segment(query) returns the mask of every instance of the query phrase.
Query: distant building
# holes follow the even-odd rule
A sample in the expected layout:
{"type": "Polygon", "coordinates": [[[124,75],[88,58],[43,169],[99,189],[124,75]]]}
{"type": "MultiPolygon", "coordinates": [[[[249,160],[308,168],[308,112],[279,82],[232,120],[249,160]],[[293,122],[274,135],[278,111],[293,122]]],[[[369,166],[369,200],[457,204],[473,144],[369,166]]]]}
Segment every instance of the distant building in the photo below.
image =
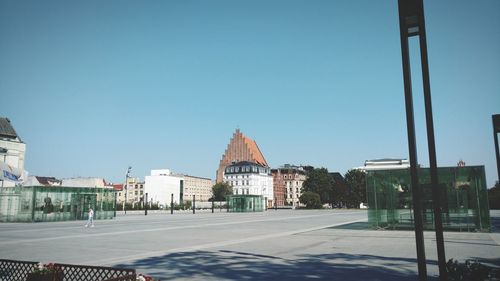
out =
{"type": "Polygon", "coordinates": [[[0,117],[0,179],[2,187],[14,186],[24,180],[23,178],[25,157],[26,145],[17,134],[8,118],[4,118],[0,117]]]}
{"type": "Polygon", "coordinates": [[[227,183],[233,187],[233,195],[261,195],[265,198],[267,207],[273,207],[274,201],[273,182],[273,178],[271,174],[271,170],[269,167],[248,161],[240,161],[226,167],[223,174],[223,181],[227,183]]]}
{"type": "Polygon", "coordinates": [[[275,197],[277,201],[277,206],[289,205],[298,207],[300,204],[299,199],[302,193],[302,187],[303,183],[306,179],[306,173],[303,167],[286,164],[281,167],[276,169],[272,169],[274,191],[275,197]]]}
{"type": "Polygon", "coordinates": [[[216,183],[212,179],[192,176],[188,175],[182,175],[184,182],[184,187],[183,200],[192,200],[194,194],[196,202],[207,202],[212,196],[212,186],[216,183]]]}
{"type": "Polygon", "coordinates": [[[107,186],[106,182],[103,178],[87,177],[86,178],[82,177],[78,177],[76,178],[72,178],[62,179],[61,181],[61,185],[67,187],[96,187],[103,188],[107,186]]]}
{"type": "Polygon", "coordinates": [[[264,167],[269,167],[256,142],[242,134],[238,128],[233,135],[223,155],[221,161],[220,159],[219,167],[216,173],[216,182],[219,183],[223,181],[223,175],[226,167],[232,164],[237,162],[246,161],[260,165],[264,167]]]}
{"type": "Polygon", "coordinates": [[[148,201],[155,204],[159,204],[161,206],[170,206],[171,202],[171,197],[173,193],[173,198],[174,204],[183,204],[184,188],[184,180],[182,176],[172,174],[170,170],[166,169],[162,169],[160,170],[151,170],[151,175],[145,177],[144,193],[148,193],[148,201]]]}
{"type": "Polygon", "coordinates": [[[410,164],[408,160],[406,159],[376,159],[374,160],[366,160],[364,166],[355,168],[356,169],[364,171],[387,170],[398,169],[402,169],[409,168],[410,164]]]}
{"type": "Polygon", "coordinates": [[[28,176],[26,180],[23,182],[23,186],[61,186],[61,180],[58,179],[54,177],[31,176],[30,176],[28,176]]]}
{"type": "Polygon", "coordinates": [[[140,182],[139,178],[129,177],[126,184],[115,184],[111,186],[117,193],[117,204],[121,205],[125,202],[133,205],[138,204],[142,204],[144,200],[144,196],[145,182],[140,182]]]}

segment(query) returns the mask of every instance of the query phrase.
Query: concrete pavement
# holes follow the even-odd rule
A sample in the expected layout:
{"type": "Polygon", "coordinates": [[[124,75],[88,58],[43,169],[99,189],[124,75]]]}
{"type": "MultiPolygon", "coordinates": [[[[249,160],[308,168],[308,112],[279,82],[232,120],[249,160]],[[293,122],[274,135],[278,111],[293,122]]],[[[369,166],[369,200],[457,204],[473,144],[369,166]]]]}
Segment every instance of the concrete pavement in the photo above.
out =
{"type": "MultiPolygon", "coordinates": [[[[278,279],[299,280],[308,279],[331,280],[416,280],[417,275],[414,231],[387,231],[366,229],[366,211],[352,210],[269,210],[262,213],[252,213],[198,212],[194,214],[188,212],[172,214],[166,213],[134,214],[120,215],[114,220],[96,221],[96,228],[83,228],[85,222],[23,223],[0,223],[0,258],[79,264],[129,267],[136,268],[138,272],[169,280],[274,280],[278,279]]],[[[500,266],[500,233],[463,233],[445,232],[446,257],[462,260],[477,258],[500,266]]],[[[429,275],[437,276],[435,241],[433,232],[424,232],[429,275]]],[[[499,215],[491,221],[498,222],[499,215]]]]}

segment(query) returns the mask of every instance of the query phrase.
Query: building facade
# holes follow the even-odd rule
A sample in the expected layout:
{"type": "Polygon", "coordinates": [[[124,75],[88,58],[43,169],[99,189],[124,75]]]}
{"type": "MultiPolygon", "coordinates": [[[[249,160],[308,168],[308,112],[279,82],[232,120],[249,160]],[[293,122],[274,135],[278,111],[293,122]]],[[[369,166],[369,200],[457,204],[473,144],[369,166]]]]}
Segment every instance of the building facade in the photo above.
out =
{"type": "Polygon", "coordinates": [[[302,187],[303,183],[306,179],[306,173],[303,167],[286,164],[279,168],[272,170],[273,181],[274,189],[274,194],[277,201],[277,206],[285,206],[283,205],[298,207],[300,206],[300,197],[302,193],[302,187]]]}
{"type": "Polygon", "coordinates": [[[269,167],[248,161],[240,161],[226,167],[223,174],[223,181],[233,187],[233,195],[262,195],[265,201],[264,204],[269,208],[273,207],[274,205],[273,178],[271,174],[271,170],[269,167]]]}
{"type": "Polygon", "coordinates": [[[194,194],[196,202],[208,202],[212,195],[212,188],[215,183],[212,179],[192,176],[188,175],[183,175],[182,177],[184,181],[184,187],[183,200],[192,200],[194,194]]]}
{"type": "Polygon", "coordinates": [[[220,161],[218,169],[216,173],[216,182],[219,183],[223,181],[224,177],[223,178],[224,172],[226,167],[234,163],[244,161],[252,162],[265,167],[269,167],[256,142],[242,134],[238,128],[233,135],[220,161]]]}
{"type": "Polygon", "coordinates": [[[4,187],[13,186],[21,183],[24,179],[24,169],[26,145],[17,134],[8,118],[0,118],[0,186],[4,187]]]}
{"type": "Polygon", "coordinates": [[[139,178],[129,177],[125,185],[114,185],[112,186],[117,193],[117,204],[122,204],[122,205],[126,202],[133,205],[138,204],[142,204],[144,199],[145,191],[145,182],[139,180],[139,178]]]}
{"type": "Polygon", "coordinates": [[[159,170],[151,170],[151,175],[145,177],[144,193],[148,193],[148,202],[155,204],[159,204],[160,207],[166,207],[171,205],[171,200],[173,195],[173,200],[174,204],[183,204],[184,192],[184,178],[180,175],[176,175],[172,174],[170,170],[166,169],[159,170]]]}

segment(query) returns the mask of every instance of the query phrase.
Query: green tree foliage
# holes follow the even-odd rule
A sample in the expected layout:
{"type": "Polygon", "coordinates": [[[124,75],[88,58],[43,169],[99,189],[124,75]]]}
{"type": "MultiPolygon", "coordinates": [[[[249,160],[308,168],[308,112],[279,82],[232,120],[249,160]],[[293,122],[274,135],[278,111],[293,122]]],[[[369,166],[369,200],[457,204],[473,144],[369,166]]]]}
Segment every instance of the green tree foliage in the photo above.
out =
{"type": "Polygon", "coordinates": [[[232,187],[228,184],[224,182],[220,183],[218,183],[213,186],[212,189],[213,195],[212,199],[216,201],[225,201],[227,195],[231,195],[233,194],[233,190],[232,187]]]}
{"type": "Polygon", "coordinates": [[[320,198],[320,202],[323,204],[332,204],[333,200],[334,194],[333,195],[334,182],[331,176],[326,168],[316,168],[309,171],[308,174],[308,178],[304,182],[302,187],[304,192],[313,192],[318,194],[320,198]]]}
{"type": "Polygon", "coordinates": [[[366,195],[366,173],[360,170],[352,169],[347,172],[344,177],[347,186],[346,195],[346,201],[347,207],[354,208],[359,208],[359,203],[367,202],[366,195]]]}
{"type": "Polygon", "coordinates": [[[495,186],[492,188],[488,190],[488,195],[489,205],[490,209],[500,209],[500,183],[498,182],[496,182],[495,186]]]}
{"type": "Polygon", "coordinates": [[[303,193],[302,194],[299,199],[302,204],[305,204],[307,209],[317,209],[322,207],[320,197],[320,195],[314,192],[308,191],[303,193]]]}

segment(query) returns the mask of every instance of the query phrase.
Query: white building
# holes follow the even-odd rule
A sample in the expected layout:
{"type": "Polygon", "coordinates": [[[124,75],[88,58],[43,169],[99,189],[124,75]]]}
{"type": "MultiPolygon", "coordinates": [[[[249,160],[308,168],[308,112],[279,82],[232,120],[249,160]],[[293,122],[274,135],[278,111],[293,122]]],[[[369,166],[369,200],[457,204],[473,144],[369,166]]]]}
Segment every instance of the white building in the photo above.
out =
{"type": "Polygon", "coordinates": [[[8,118],[0,118],[0,178],[1,186],[15,186],[17,182],[20,184],[24,179],[25,175],[24,168],[26,145],[20,138],[12,126],[8,118]]]}
{"type": "Polygon", "coordinates": [[[227,183],[233,187],[233,194],[238,195],[261,195],[267,199],[267,205],[269,208],[273,206],[274,202],[273,185],[273,179],[270,168],[262,165],[246,161],[242,161],[228,166],[224,169],[223,181],[227,183]]]}
{"type": "Polygon", "coordinates": [[[174,175],[167,169],[162,169],[160,170],[151,170],[151,175],[145,177],[145,181],[144,192],[148,194],[148,202],[156,203],[163,206],[170,206],[171,202],[171,197],[173,193],[173,200],[175,204],[183,204],[183,188],[184,182],[183,177],[178,175],[174,175]]]}

